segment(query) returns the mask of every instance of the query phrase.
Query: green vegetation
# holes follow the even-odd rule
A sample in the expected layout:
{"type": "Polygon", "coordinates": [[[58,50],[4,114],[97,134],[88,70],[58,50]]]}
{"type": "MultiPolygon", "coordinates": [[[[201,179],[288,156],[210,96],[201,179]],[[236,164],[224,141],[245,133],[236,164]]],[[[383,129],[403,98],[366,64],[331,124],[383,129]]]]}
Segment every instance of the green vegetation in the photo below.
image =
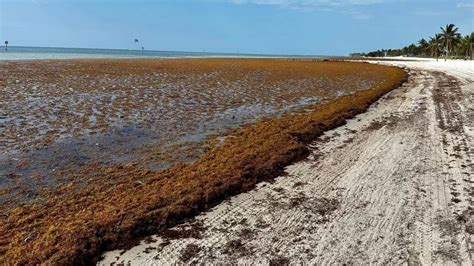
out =
{"type": "Polygon", "coordinates": [[[385,49],[364,53],[355,53],[350,56],[364,56],[373,57],[396,56],[405,56],[428,57],[438,58],[440,56],[444,56],[445,59],[449,58],[458,59],[473,59],[474,33],[472,33],[463,37],[458,31],[460,30],[453,24],[449,24],[444,27],[441,27],[441,32],[435,34],[427,40],[423,38],[419,40],[416,45],[413,43],[400,49],[385,49]]]}

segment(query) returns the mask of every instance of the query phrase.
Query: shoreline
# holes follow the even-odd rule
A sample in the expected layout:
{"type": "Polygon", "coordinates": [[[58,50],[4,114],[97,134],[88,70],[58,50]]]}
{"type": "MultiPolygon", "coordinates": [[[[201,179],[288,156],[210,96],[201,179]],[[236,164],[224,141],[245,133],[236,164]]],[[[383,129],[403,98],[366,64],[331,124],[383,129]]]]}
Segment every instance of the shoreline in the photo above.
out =
{"type": "Polygon", "coordinates": [[[106,178],[123,178],[122,182],[112,187],[89,187],[81,192],[76,192],[67,186],[62,187],[58,194],[50,195],[46,208],[27,206],[17,209],[7,217],[9,221],[42,217],[41,227],[34,229],[39,235],[32,236],[28,234],[31,230],[29,223],[23,225],[21,231],[7,221],[3,221],[0,228],[5,232],[16,231],[2,240],[10,242],[8,250],[3,249],[8,262],[18,261],[81,262],[97,259],[98,252],[105,248],[117,247],[117,242],[158,231],[184,218],[210,207],[230,195],[249,190],[259,181],[270,178],[282,173],[283,166],[305,157],[309,153],[305,144],[320,135],[324,131],[344,123],[345,119],[349,118],[365,110],[384,93],[398,86],[406,78],[401,70],[381,66],[377,68],[391,74],[374,88],[362,91],[314,106],[302,113],[288,114],[278,118],[268,118],[234,131],[218,146],[193,163],[187,165],[179,164],[173,168],[157,173],[132,165],[122,165],[103,168],[96,173],[106,178]],[[41,245],[47,238],[50,246],[41,245]],[[50,218],[56,220],[47,227],[50,218]],[[31,239],[27,244],[23,242],[24,238],[31,239]],[[63,212],[75,213],[72,217],[63,212]],[[61,213],[61,219],[55,215],[61,213]],[[203,187],[196,191],[195,187],[203,187]],[[77,242],[77,237],[83,240],[77,242]],[[25,254],[31,255],[26,259],[25,254]],[[89,207],[79,210],[83,206],[89,207]]]}
{"type": "Polygon", "coordinates": [[[400,66],[410,72],[409,80],[401,87],[388,93],[370,107],[367,111],[347,120],[347,124],[326,132],[310,145],[310,155],[304,160],[285,167],[285,173],[271,182],[262,182],[255,189],[232,197],[192,220],[173,227],[162,233],[149,236],[134,247],[106,252],[99,266],[111,263],[168,264],[185,263],[195,264],[206,263],[224,264],[231,263],[249,264],[289,263],[324,264],[450,264],[471,265],[474,231],[472,181],[474,174],[471,161],[474,126],[472,121],[474,93],[474,62],[459,63],[448,62],[439,64],[424,62],[372,62],[400,66]]]}
{"type": "Polygon", "coordinates": [[[143,55],[141,50],[127,49],[105,49],[83,48],[42,47],[14,46],[7,52],[0,50],[0,61],[46,60],[59,60],[82,59],[173,59],[186,58],[190,59],[207,58],[226,58],[230,59],[234,58],[261,59],[267,58],[271,59],[284,58],[311,58],[316,59],[321,58],[343,58],[344,56],[303,55],[288,55],[266,54],[227,53],[209,52],[196,52],[174,51],[166,51],[144,50],[143,55]],[[12,56],[12,53],[21,58],[1,58],[12,56]],[[50,57],[48,58],[42,58],[40,57],[50,57]]]}

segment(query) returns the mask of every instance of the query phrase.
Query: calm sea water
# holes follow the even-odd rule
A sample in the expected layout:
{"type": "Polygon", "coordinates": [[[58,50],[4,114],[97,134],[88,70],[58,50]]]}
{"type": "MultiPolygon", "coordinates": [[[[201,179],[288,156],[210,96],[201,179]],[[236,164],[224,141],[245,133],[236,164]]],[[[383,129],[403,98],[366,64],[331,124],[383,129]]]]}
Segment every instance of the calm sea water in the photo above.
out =
{"type": "Polygon", "coordinates": [[[310,56],[288,55],[274,55],[252,54],[213,53],[203,52],[191,52],[165,51],[135,50],[105,49],[68,48],[56,48],[34,47],[26,47],[10,46],[6,52],[3,46],[0,50],[0,60],[26,60],[49,59],[67,59],[90,58],[172,58],[195,57],[265,57],[318,58],[324,58],[324,56],[310,56]]]}

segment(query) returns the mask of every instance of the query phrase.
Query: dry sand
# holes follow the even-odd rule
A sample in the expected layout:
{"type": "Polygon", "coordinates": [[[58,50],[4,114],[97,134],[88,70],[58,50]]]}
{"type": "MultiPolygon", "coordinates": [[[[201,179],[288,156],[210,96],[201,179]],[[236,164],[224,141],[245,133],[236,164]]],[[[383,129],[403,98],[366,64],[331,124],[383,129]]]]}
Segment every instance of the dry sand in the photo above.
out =
{"type": "Polygon", "coordinates": [[[456,61],[411,61],[381,62],[409,68],[410,78],[405,85],[384,96],[366,112],[348,121],[346,125],[328,132],[312,145],[313,151],[307,159],[286,168],[287,175],[276,178],[273,183],[260,183],[256,189],[231,198],[191,221],[149,238],[127,251],[118,250],[106,253],[100,264],[120,263],[165,265],[183,262],[192,263],[238,263],[262,264],[277,263],[344,264],[399,264],[404,263],[473,265],[474,251],[473,185],[474,89],[474,62],[456,61]]]}

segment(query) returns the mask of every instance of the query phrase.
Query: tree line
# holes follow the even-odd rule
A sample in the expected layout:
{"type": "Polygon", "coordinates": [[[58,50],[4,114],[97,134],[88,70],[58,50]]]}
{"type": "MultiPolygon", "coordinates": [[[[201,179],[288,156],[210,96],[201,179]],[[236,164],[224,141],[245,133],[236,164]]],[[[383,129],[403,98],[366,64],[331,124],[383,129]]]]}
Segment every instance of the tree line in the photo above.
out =
{"type": "Polygon", "coordinates": [[[364,56],[373,57],[396,56],[407,56],[428,57],[432,57],[438,59],[441,55],[445,58],[469,59],[473,60],[474,32],[469,35],[462,36],[457,27],[453,24],[449,24],[444,27],[440,27],[441,32],[435,34],[427,39],[423,38],[416,43],[413,43],[400,49],[385,49],[364,53],[355,53],[350,56],[364,56]]]}

